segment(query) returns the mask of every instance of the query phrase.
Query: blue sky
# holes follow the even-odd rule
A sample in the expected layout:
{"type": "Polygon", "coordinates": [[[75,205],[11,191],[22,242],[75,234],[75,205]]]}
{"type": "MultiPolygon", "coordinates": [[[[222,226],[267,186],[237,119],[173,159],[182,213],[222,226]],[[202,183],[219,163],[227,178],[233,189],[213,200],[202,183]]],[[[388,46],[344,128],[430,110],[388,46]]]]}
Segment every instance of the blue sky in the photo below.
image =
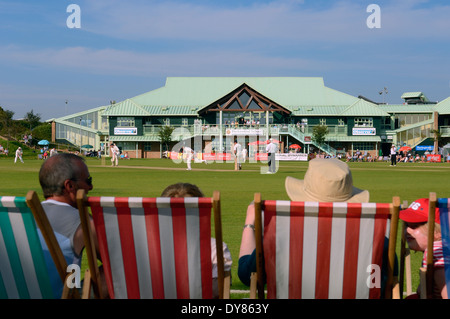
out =
{"type": "Polygon", "coordinates": [[[147,0],[44,0],[0,0],[0,106],[15,112],[15,118],[22,118],[30,109],[41,115],[42,120],[66,115],[109,104],[110,100],[120,101],[163,86],[167,76],[290,76],[323,77],[326,86],[355,96],[361,95],[376,101],[400,105],[402,92],[421,91],[432,101],[440,101],[450,96],[450,2],[446,0],[346,1],[304,0],[243,1],[181,0],[157,1],[147,0]],[[66,21],[71,14],[66,8],[71,4],[77,4],[81,10],[81,28],[68,28],[66,21]],[[380,28],[369,28],[366,21],[373,12],[366,9],[372,3],[380,7],[380,28]],[[378,94],[386,86],[388,94],[378,94]]]}

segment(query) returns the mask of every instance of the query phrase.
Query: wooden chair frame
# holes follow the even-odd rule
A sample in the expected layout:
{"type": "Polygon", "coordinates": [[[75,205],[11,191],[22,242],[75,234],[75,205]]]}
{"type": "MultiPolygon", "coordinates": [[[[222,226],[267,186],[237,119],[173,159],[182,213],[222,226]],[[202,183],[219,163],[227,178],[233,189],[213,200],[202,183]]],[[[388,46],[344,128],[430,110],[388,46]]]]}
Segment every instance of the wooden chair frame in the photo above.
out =
{"type": "Polygon", "coordinates": [[[420,299],[433,299],[434,279],[434,258],[433,247],[434,243],[435,221],[435,211],[437,204],[437,198],[436,193],[430,191],[429,196],[428,226],[428,233],[426,267],[421,267],[419,272],[420,276],[420,299]]]}

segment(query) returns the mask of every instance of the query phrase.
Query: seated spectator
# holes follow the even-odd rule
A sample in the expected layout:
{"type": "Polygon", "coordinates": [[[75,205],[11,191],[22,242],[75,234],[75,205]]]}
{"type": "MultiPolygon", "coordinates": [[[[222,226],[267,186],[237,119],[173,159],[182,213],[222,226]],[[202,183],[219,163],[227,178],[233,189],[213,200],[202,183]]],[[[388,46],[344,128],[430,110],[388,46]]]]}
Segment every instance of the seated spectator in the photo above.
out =
{"type": "MultiPolygon", "coordinates": [[[[426,260],[427,258],[428,228],[428,221],[429,201],[428,197],[415,200],[407,209],[401,211],[399,217],[402,220],[406,223],[406,240],[411,250],[424,252],[422,266],[426,268],[427,264],[426,260]]],[[[435,213],[435,225],[433,251],[434,272],[433,299],[448,299],[445,275],[443,250],[441,237],[439,209],[437,207],[435,213]]],[[[418,286],[417,295],[414,295],[409,298],[416,298],[420,295],[420,291],[427,288],[418,286]]]]}
{"type": "MultiPolygon", "coordinates": [[[[292,201],[311,201],[334,202],[338,201],[343,202],[369,202],[369,192],[361,190],[353,186],[352,176],[347,164],[336,159],[321,159],[317,158],[309,161],[309,166],[305,174],[304,181],[288,176],[285,181],[285,187],[287,194],[292,201]]],[[[256,271],[256,267],[255,248],[256,246],[254,234],[254,206],[252,202],[248,207],[242,236],[239,259],[238,271],[238,275],[241,281],[246,285],[250,285],[250,274],[256,271]]]]}
{"type": "MultiPolygon", "coordinates": [[[[78,189],[85,189],[86,193],[93,189],[92,181],[87,166],[82,158],[69,153],[60,153],[51,157],[42,164],[39,173],[39,180],[45,199],[42,203],[44,210],[55,233],[62,250],[65,258],[68,264],[74,264],[81,266],[82,251],[84,247],[83,233],[76,201],[76,193],[78,189]]],[[[49,258],[46,261],[50,267],[55,269],[51,273],[52,289],[60,296],[63,288],[59,275],[54,266],[53,261],[48,253],[49,258]]],[[[105,279],[103,280],[103,295],[108,296],[105,279]]],[[[98,252],[98,243],[95,241],[95,246],[98,252]]],[[[94,238],[96,238],[94,228],[92,223],[92,228],[94,231],[94,238]]],[[[41,242],[45,243],[42,237],[41,242]]]]}
{"type": "MultiPolygon", "coordinates": [[[[362,203],[369,202],[369,191],[360,189],[354,186],[351,171],[346,163],[337,159],[319,159],[317,158],[310,161],[303,180],[288,176],[285,181],[285,189],[291,201],[339,202],[358,203],[362,203]]],[[[256,272],[256,246],[254,230],[254,223],[255,219],[254,210],[254,205],[252,202],[248,207],[241,242],[238,267],[238,275],[242,283],[248,286],[250,285],[250,276],[252,272],[256,272]]],[[[383,261],[387,261],[388,241],[386,240],[385,245],[383,261]]],[[[384,283],[387,278],[386,267],[382,268],[382,282],[384,283]]]]}
{"type": "MultiPolygon", "coordinates": [[[[167,186],[164,190],[161,195],[161,197],[205,197],[202,191],[195,185],[188,183],[178,183],[167,186]]],[[[213,294],[214,298],[218,298],[217,269],[216,247],[216,243],[215,238],[211,238],[211,256],[213,268],[213,294]]],[[[231,270],[232,260],[230,252],[226,244],[223,243],[224,269],[225,272],[231,270]]]]}

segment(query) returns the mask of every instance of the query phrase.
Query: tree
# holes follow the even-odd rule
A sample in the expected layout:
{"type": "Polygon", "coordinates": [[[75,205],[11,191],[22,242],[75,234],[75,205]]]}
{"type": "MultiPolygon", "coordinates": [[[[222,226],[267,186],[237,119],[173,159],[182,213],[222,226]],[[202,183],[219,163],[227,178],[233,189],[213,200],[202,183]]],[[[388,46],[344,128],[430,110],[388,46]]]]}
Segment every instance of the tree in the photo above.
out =
{"type": "Polygon", "coordinates": [[[32,130],[39,125],[40,125],[41,121],[41,117],[40,114],[34,114],[33,108],[31,111],[26,113],[24,120],[29,123],[30,129],[31,130],[32,130]]]}
{"type": "Polygon", "coordinates": [[[172,134],[174,130],[174,127],[168,126],[163,126],[158,133],[159,138],[161,142],[161,143],[165,145],[165,150],[168,150],[168,145],[172,140],[172,134]]]}
{"type": "Polygon", "coordinates": [[[431,133],[435,134],[434,135],[434,150],[435,154],[438,154],[439,150],[439,145],[442,140],[442,134],[439,130],[433,129],[432,128],[431,133]]]}
{"type": "Polygon", "coordinates": [[[0,132],[8,133],[13,123],[13,120],[14,112],[9,110],[4,110],[0,105],[0,132]]]}
{"type": "Polygon", "coordinates": [[[50,123],[44,123],[38,126],[33,129],[33,140],[44,140],[42,139],[48,140],[50,141],[52,136],[51,125],[50,123]]]}
{"type": "Polygon", "coordinates": [[[320,146],[321,145],[325,142],[326,135],[329,133],[328,127],[325,125],[316,125],[318,126],[314,126],[312,132],[312,139],[316,144],[320,146]]]}

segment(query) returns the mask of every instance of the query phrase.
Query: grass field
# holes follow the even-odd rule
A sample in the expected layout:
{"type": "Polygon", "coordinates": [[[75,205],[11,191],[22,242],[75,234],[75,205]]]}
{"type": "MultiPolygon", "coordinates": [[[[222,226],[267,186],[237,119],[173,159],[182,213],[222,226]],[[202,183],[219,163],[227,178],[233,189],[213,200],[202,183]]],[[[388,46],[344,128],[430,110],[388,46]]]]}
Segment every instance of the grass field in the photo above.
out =
{"type": "MultiPolygon", "coordinates": [[[[308,166],[308,162],[280,162],[279,171],[275,174],[260,174],[260,168],[266,164],[260,163],[245,163],[242,171],[234,171],[233,163],[192,164],[193,171],[187,171],[185,163],[177,164],[170,160],[164,159],[145,160],[141,159],[121,160],[118,167],[111,167],[109,159],[103,160],[87,158],[86,161],[93,179],[94,188],[88,195],[95,196],[145,196],[150,197],[159,196],[164,187],[177,182],[188,182],[198,185],[207,196],[212,196],[213,189],[221,191],[222,209],[223,237],[229,248],[233,259],[232,274],[232,291],[249,289],[240,282],[237,273],[239,249],[247,205],[252,201],[254,192],[260,192],[263,199],[288,199],[284,187],[285,176],[292,176],[302,180],[308,166]]],[[[370,190],[370,201],[375,202],[390,202],[395,195],[409,202],[421,197],[427,197],[430,191],[436,192],[438,197],[448,197],[450,182],[450,163],[400,163],[395,167],[390,167],[387,162],[367,163],[349,163],[352,173],[355,187],[370,190]]],[[[38,172],[42,161],[30,156],[24,158],[25,163],[14,163],[14,158],[11,154],[8,158],[0,157],[0,195],[24,196],[29,189],[36,190],[43,199],[38,179],[38,172]]],[[[418,281],[417,271],[422,257],[421,253],[412,253],[413,289],[417,288],[418,281]]],[[[242,295],[234,294],[238,298],[242,295]]]]}

